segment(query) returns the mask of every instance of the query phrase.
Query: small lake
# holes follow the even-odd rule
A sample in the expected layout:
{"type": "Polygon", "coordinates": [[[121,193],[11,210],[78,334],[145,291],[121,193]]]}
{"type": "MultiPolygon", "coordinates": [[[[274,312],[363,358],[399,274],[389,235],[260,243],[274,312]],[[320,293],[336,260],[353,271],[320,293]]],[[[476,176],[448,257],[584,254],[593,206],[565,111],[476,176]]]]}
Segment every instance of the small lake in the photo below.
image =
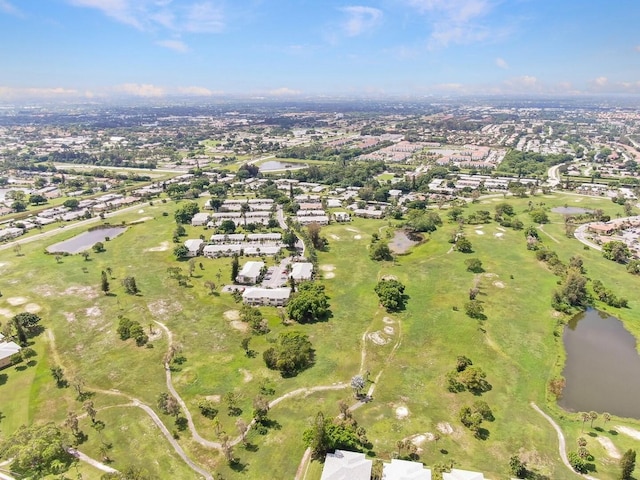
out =
{"type": "Polygon", "coordinates": [[[556,207],[551,209],[552,212],[566,215],[591,213],[593,211],[588,209],[577,207],[556,207]]]}
{"type": "Polygon", "coordinates": [[[300,163],[283,162],[275,160],[272,161],[268,161],[263,163],[259,165],[259,169],[261,172],[282,170],[291,169],[300,169],[308,167],[306,164],[300,163]]]}
{"type": "Polygon", "coordinates": [[[563,374],[566,380],[566,385],[559,405],[568,411],[586,411],[607,412],[620,416],[640,419],[640,360],[640,356],[636,349],[636,340],[624,327],[621,321],[595,309],[590,309],[573,318],[565,328],[563,336],[564,345],[567,353],[567,358],[563,374]]]}
{"type": "Polygon", "coordinates": [[[391,251],[398,254],[402,254],[408,252],[411,247],[419,243],[418,239],[412,239],[405,231],[401,230],[396,230],[393,238],[388,244],[391,251]]]}
{"type": "Polygon", "coordinates": [[[111,239],[116,237],[121,234],[126,230],[126,227],[109,227],[111,228],[98,229],[85,232],[65,241],[47,247],[47,252],[54,253],[60,252],[63,253],[76,254],[91,248],[94,245],[99,242],[104,242],[107,237],[111,239]]]}

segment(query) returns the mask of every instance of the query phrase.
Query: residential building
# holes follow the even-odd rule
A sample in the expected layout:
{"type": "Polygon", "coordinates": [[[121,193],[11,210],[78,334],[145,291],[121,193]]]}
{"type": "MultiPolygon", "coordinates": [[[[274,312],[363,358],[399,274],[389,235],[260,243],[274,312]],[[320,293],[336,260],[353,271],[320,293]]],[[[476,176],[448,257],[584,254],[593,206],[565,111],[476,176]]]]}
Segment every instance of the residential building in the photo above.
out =
{"type": "Polygon", "coordinates": [[[250,305],[257,306],[285,306],[291,294],[291,289],[288,287],[277,288],[271,289],[255,287],[249,287],[243,293],[243,302],[250,305]]]}
{"type": "Polygon", "coordinates": [[[296,281],[302,281],[311,280],[313,272],[313,264],[309,262],[298,262],[292,264],[291,272],[289,276],[296,281]]]}
{"type": "Polygon", "coordinates": [[[189,239],[184,242],[184,244],[187,249],[189,253],[188,254],[189,257],[194,257],[199,255],[201,247],[204,242],[203,240],[199,239],[189,239]]]}
{"type": "Polygon", "coordinates": [[[15,354],[21,352],[21,347],[14,342],[10,341],[4,341],[4,336],[0,333],[0,369],[8,366],[12,364],[11,357],[15,354]]]}
{"type": "Polygon", "coordinates": [[[201,212],[200,213],[196,213],[192,218],[191,223],[192,226],[206,226],[210,219],[210,214],[201,212]]]}
{"type": "Polygon", "coordinates": [[[431,480],[431,471],[425,468],[422,463],[397,459],[392,459],[390,463],[384,463],[383,468],[383,478],[386,480],[431,480]]]}
{"type": "Polygon", "coordinates": [[[322,473],[321,480],[370,480],[373,461],[369,459],[362,453],[340,450],[336,450],[333,454],[329,453],[326,457],[322,473]]]}
{"type": "Polygon", "coordinates": [[[262,272],[262,270],[265,266],[264,262],[258,261],[248,261],[242,268],[236,277],[236,282],[243,284],[256,284],[262,272]]]}

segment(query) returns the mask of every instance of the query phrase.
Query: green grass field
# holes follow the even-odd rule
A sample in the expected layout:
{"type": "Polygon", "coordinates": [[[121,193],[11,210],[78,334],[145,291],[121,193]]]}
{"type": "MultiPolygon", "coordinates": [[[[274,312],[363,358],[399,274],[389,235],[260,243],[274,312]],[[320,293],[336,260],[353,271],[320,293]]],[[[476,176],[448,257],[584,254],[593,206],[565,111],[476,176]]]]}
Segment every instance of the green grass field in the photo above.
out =
{"type": "MultiPolygon", "coordinates": [[[[328,251],[318,253],[321,277],[330,298],[332,317],[313,325],[283,325],[275,308],[263,308],[272,332],[251,339],[255,358],[246,357],[239,343],[245,335],[232,320],[239,307],[228,294],[210,295],[203,282],[225,283],[229,281],[230,259],[200,259],[188,288],[167,277],[167,267],[187,265],[173,259],[171,238],[176,204],[155,202],[110,220],[130,222],[151,216],[106,244],[105,253],[63,257],[60,263],[42,252],[46,246],[81,233],[81,229],[22,246],[21,257],[10,249],[0,253],[0,314],[7,318],[27,308],[40,311],[46,331],[35,339],[36,365],[12,367],[0,371],[0,435],[7,436],[20,425],[51,420],[62,423],[68,412],[83,413],[72,388],[57,389],[48,371],[53,364],[62,364],[68,379],[82,378],[106,427],[98,434],[85,418],[80,425],[89,438],[78,449],[98,460],[101,439],[110,443],[114,469],[138,463],[156,478],[196,478],[141,408],[126,405],[132,396],[156,410],[157,396],[166,389],[162,359],[169,341],[155,320],[167,325],[186,360],[173,374],[173,383],[192,413],[201,436],[216,442],[220,429],[235,438],[237,416],[229,416],[224,399],[219,402],[218,426],[198,413],[197,400],[207,397],[216,401],[230,391],[239,395],[240,417],[248,423],[259,386],[267,381],[276,391],[271,400],[299,388],[348,383],[353,375],[367,371],[375,382],[374,400],[353,413],[373,444],[372,454],[387,461],[395,454],[397,440],[443,431],[441,441],[421,443],[420,460],[428,465],[453,459],[459,468],[481,471],[489,478],[507,478],[509,457],[518,452],[537,473],[556,480],[575,477],[559,460],[555,430],[528,405],[533,401],[559,421],[572,449],[578,436],[590,434],[608,437],[621,452],[635,444],[631,437],[607,433],[612,426],[624,424],[640,430],[640,422],[614,418],[603,431],[584,430],[576,414],[561,411],[547,393],[547,381],[562,372],[562,340],[554,335],[559,319],[549,304],[558,279],[526,249],[523,232],[500,228],[496,223],[463,227],[475,250],[471,255],[452,251],[447,239],[456,226],[446,222],[446,210],[440,212],[446,223],[425,242],[392,262],[377,263],[367,257],[371,234],[390,234],[395,227],[387,222],[357,219],[349,224],[333,224],[321,230],[329,241],[328,251]],[[262,353],[279,332],[292,328],[308,334],[316,351],[316,365],[292,378],[284,378],[263,366],[262,353]],[[444,375],[454,368],[457,355],[465,355],[485,371],[492,388],[479,398],[468,392],[448,393],[444,375]],[[496,421],[486,424],[488,439],[478,440],[458,421],[458,409],[481,397],[492,407],[496,421]],[[393,275],[407,286],[408,302],[405,311],[389,314],[379,307],[373,287],[385,275],[393,275]],[[152,348],[140,348],[119,339],[116,330],[119,314],[138,321],[150,333],[152,348]],[[487,320],[472,320],[463,313],[468,291],[477,283],[487,320]],[[111,297],[100,293],[100,271],[112,269],[111,297]],[[119,281],[134,275],[142,294],[126,295],[119,281]],[[482,275],[466,271],[464,259],[481,258],[485,271],[482,275]]],[[[227,478],[293,478],[303,453],[302,432],[319,410],[329,417],[337,415],[339,400],[353,401],[350,387],[304,394],[285,399],[269,412],[275,426],[264,435],[250,431],[248,448],[234,448],[240,464],[232,471],[220,453],[197,444],[187,431],[177,431],[173,418],[159,414],[189,456],[200,465],[227,478]]],[[[550,213],[551,223],[544,226],[542,240],[566,262],[574,253],[583,257],[589,277],[602,279],[617,295],[629,298],[630,309],[610,309],[636,336],[640,335],[640,301],[635,297],[640,280],[565,235],[562,215],[550,213]]],[[[558,194],[510,200],[524,223],[528,226],[527,202],[600,208],[614,217],[623,208],[608,200],[558,194]]],[[[615,478],[617,465],[594,435],[588,437],[598,479],[615,478]]],[[[503,198],[489,198],[467,208],[491,210],[503,198]]],[[[320,467],[314,462],[307,473],[308,480],[319,478],[320,467]]],[[[191,238],[211,234],[200,228],[186,227],[191,238]]],[[[99,478],[99,471],[82,466],[83,478],[99,478]]]]}

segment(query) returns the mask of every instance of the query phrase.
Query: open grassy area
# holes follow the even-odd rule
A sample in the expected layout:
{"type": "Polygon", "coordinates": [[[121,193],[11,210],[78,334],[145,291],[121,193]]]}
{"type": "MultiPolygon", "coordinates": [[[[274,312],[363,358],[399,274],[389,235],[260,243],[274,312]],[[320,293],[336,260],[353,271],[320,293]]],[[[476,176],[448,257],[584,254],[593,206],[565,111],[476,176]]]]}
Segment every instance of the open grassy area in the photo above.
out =
{"type": "MultiPolygon", "coordinates": [[[[187,431],[179,432],[172,417],[161,415],[164,424],[178,435],[180,445],[196,463],[227,478],[293,478],[303,453],[302,432],[319,410],[329,417],[337,415],[339,400],[353,401],[351,388],[337,388],[354,375],[368,371],[375,384],[374,400],[353,413],[359,424],[366,428],[376,456],[389,460],[397,449],[397,440],[443,431],[437,445],[427,440],[421,445],[420,460],[428,465],[453,459],[458,467],[485,472],[487,478],[506,478],[509,456],[519,452],[539,474],[556,480],[575,476],[560,463],[555,430],[528,404],[533,401],[559,421],[572,449],[583,425],[574,414],[561,411],[547,395],[547,381],[561,372],[562,342],[554,333],[560,320],[549,304],[558,279],[527,250],[523,232],[500,228],[496,223],[463,227],[475,253],[454,252],[447,241],[456,226],[446,221],[446,210],[440,212],[446,224],[424,242],[393,262],[374,263],[367,255],[373,233],[384,237],[395,229],[389,222],[357,219],[349,224],[333,224],[321,230],[330,242],[328,250],[318,254],[319,270],[331,301],[332,317],[327,321],[309,325],[283,325],[275,308],[262,308],[272,332],[252,338],[250,346],[258,355],[247,358],[239,344],[246,334],[234,320],[240,307],[229,294],[211,295],[204,284],[208,279],[219,285],[229,281],[231,259],[201,259],[187,288],[168,277],[167,267],[187,265],[172,258],[173,211],[179,204],[154,202],[109,220],[114,223],[147,219],[105,244],[105,253],[63,257],[60,263],[43,251],[46,246],[81,233],[82,229],[24,245],[19,257],[11,249],[0,252],[0,314],[8,318],[29,306],[42,316],[46,331],[35,339],[35,365],[0,370],[0,433],[6,436],[21,424],[51,420],[62,423],[68,411],[83,413],[72,387],[57,389],[49,373],[50,365],[61,364],[69,381],[80,376],[90,392],[106,428],[98,435],[84,418],[80,426],[90,438],[78,449],[98,459],[100,435],[112,444],[115,469],[137,462],[158,478],[196,478],[196,474],[184,464],[141,408],[124,407],[132,396],[155,410],[159,393],[167,391],[162,359],[168,347],[167,335],[155,322],[162,322],[171,332],[186,361],[173,371],[174,385],[190,409],[200,435],[217,442],[220,430],[235,438],[237,416],[230,415],[223,397],[230,391],[239,395],[240,419],[250,421],[253,401],[266,383],[275,390],[270,400],[302,387],[336,387],[285,399],[269,412],[274,424],[265,435],[249,432],[249,447],[235,447],[240,466],[231,471],[220,453],[197,444],[187,431]],[[285,378],[263,366],[262,353],[279,332],[296,329],[308,334],[316,352],[316,365],[295,377],[285,378]],[[491,389],[478,398],[469,392],[449,393],[444,375],[455,367],[456,356],[465,355],[486,372],[491,389]],[[403,281],[409,298],[405,311],[389,314],[379,306],[373,287],[386,274],[403,281]],[[489,432],[485,440],[476,439],[458,420],[458,410],[480,398],[492,407],[496,421],[484,424],[489,432]],[[119,314],[138,321],[150,333],[152,349],[119,340],[116,331],[119,314]],[[478,284],[487,319],[480,321],[465,316],[464,304],[473,285],[478,284]],[[205,397],[219,403],[218,426],[198,413],[197,402],[205,397]],[[119,281],[134,275],[142,294],[127,296],[119,281]],[[111,297],[100,293],[100,271],[111,268],[111,297]],[[481,258],[485,272],[477,275],[466,271],[465,258],[481,258]]],[[[550,213],[551,223],[543,226],[542,239],[565,263],[574,253],[583,257],[589,277],[600,279],[617,294],[629,299],[630,309],[610,309],[637,337],[640,333],[639,279],[564,234],[563,216],[550,213]]],[[[623,208],[605,199],[558,194],[510,200],[525,225],[529,225],[528,203],[603,209],[614,218],[623,208]]],[[[589,436],[589,449],[594,455],[598,478],[614,478],[617,466],[594,436],[589,436]]],[[[640,430],[639,422],[614,418],[602,432],[589,431],[609,438],[621,452],[633,445],[631,437],[607,433],[615,425],[625,424],[640,430]]],[[[491,210],[504,198],[496,197],[469,206],[465,213],[480,209],[491,210]]],[[[211,234],[202,228],[186,227],[191,238],[211,234]]],[[[319,478],[320,467],[312,464],[307,479],[319,478]]],[[[82,478],[99,478],[99,473],[88,467],[82,478]]]]}

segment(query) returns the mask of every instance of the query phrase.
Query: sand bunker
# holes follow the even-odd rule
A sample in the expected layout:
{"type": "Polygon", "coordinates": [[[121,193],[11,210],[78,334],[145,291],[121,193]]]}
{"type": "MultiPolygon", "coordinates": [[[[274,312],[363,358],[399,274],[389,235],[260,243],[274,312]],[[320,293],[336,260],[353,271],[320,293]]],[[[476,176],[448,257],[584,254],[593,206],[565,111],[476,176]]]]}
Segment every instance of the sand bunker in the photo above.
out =
{"type": "Polygon", "coordinates": [[[475,230],[475,233],[479,235],[484,235],[485,233],[484,231],[480,230],[475,230]]]}
{"type": "Polygon", "coordinates": [[[62,292],[63,295],[71,295],[81,297],[88,299],[93,299],[99,296],[98,292],[91,287],[85,286],[86,287],[75,286],[71,286],[62,292]]]}
{"type": "Polygon", "coordinates": [[[623,426],[616,426],[615,429],[622,433],[631,437],[637,440],[640,440],[640,431],[634,429],[629,427],[623,426]]]}
{"type": "Polygon", "coordinates": [[[228,310],[223,313],[224,318],[228,320],[239,320],[240,318],[240,314],[239,310],[228,310]]]}
{"type": "Polygon", "coordinates": [[[385,334],[392,335],[394,334],[394,328],[390,326],[385,326],[383,330],[385,334]]]}
{"type": "Polygon", "coordinates": [[[381,346],[386,344],[390,342],[390,339],[383,337],[379,331],[377,331],[368,334],[368,338],[374,343],[381,346]]]}
{"type": "Polygon", "coordinates": [[[401,406],[396,408],[395,413],[397,419],[402,419],[406,418],[409,414],[409,411],[407,407],[401,406]]]}
{"type": "Polygon", "coordinates": [[[135,221],[134,223],[141,223],[152,219],[154,217],[146,216],[144,217],[142,217],[135,221]]]}
{"type": "Polygon", "coordinates": [[[425,443],[425,442],[429,442],[434,440],[434,436],[431,432],[427,432],[423,434],[418,434],[408,438],[411,442],[413,444],[417,447],[419,447],[425,443]]]}
{"type": "Polygon", "coordinates": [[[320,270],[327,272],[331,272],[331,271],[335,270],[335,266],[331,264],[320,265],[320,270]]]}
{"type": "Polygon", "coordinates": [[[348,228],[350,227],[346,228],[346,230],[352,232],[357,233],[361,232],[357,229],[351,228],[348,228]]]}
{"type": "Polygon", "coordinates": [[[596,438],[598,441],[606,451],[608,455],[612,458],[616,459],[620,459],[622,456],[611,440],[607,437],[600,437],[600,436],[596,438]]]}
{"type": "Polygon", "coordinates": [[[504,233],[498,232],[500,233],[495,233],[494,236],[498,238],[500,238],[504,236],[504,233]]]}
{"type": "Polygon", "coordinates": [[[165,241],[160,244],[160,246],[154,247],[149,248],[144,250],[146,252],[158,252],[165,251],[169,249],[169,241],[165,241]]]}
{"type": "Polygon", "coordinates": [[[335,273],[331,272],[328,272],[323,275],[323,278],[328,279],[334,278],[335,277],[335,273]]]}
{"type": "Polygon", "coordinates": [[[84,311],[87,317],[96,317],[101,316],[102,312],[100,308],[96,306],[88,308],[84,311]]]}
{"type": "Polygon", "coordinates": [[[354,237],[352,237],[356,240],[358,240],[362,239],[362,236],[358,234],[359,235],[354,235],[354,237]]]}
{"type": "Polygon", "coordinates": [[[36,313],[42,310],[42,307],[39,305],[35,303],[29,303],[23,308],[29,313],[36,313]]]}
{"type": "Polygon", "coordinates": [[[451,425],[447,422],[439,422],[437,426],[437,430],[443,434],[452,434],[454,430],[453,429],[451,425]]]}
{"type": "Polygon", "coordinates": [[[493,285],[498,288],[504,288],[505,286],[506,285],[502,282],[500,281],[496,281],[492,283],[494,284],[493,285]]]}
{"type": "Polygon", "coordinates": [[[244,333],[248,332],[249,328],[248,324],[238,320],[234,320],[230,322],[231,327],[235,329],[244,333]]]}
{"type": "Polygon", "coordinates": [[[334,240],[340,240],[340,236],[333,234],[328,235],[334,240]]]}
{"type": "Polygon", "coordinates": [[[498,230],[502,232],[506,232],[506,229],[501,227],[496,227],[497,229],[498,230]]]}
{"type": "Polygon", "coordinates": [[[218,403],[221,401],[221,395],[209,395],[205,397],[205,399],[213,402],[218,403]]]}
{"type": "Polygon", "coordinates": [[[394,275],[385,275],[380,278],[383,280],[398,280],[396,276],[394,275]]]}
{"type": "Polygon", "coordinates": [[[7,318],[10,318],[14,316],[12,312],[9,310],[4,308],[0,308],[0,315],[1,315],[7,318]]]}
{"type": "Polygon", "coordinates": [[[27,302],[28,299],[24,297],[9,297],[11,298],[7,298],[7,302],[12,306],[18,306],[23,304],[27,302]]]}
{"type": "Polygon", "coordinates": [[[143,209],[141,209],[136,212],[140,214],[145,212],[144,211],[143,209]]]}
{"type": "Polygon", "coordinates": [[[388,317],[384,317],[383,320],[383,322],[387,324],[392,324],[396,322],[392,319],[393,318],[388,317]]]}
{"type": "Polygon", "coordinates": [[[253,378],[252,374],[247,370],[245,369],[239,369],[239,372],[242,373],[243,377],[243,381],[246,383],[251,381],[253,378]]]}

